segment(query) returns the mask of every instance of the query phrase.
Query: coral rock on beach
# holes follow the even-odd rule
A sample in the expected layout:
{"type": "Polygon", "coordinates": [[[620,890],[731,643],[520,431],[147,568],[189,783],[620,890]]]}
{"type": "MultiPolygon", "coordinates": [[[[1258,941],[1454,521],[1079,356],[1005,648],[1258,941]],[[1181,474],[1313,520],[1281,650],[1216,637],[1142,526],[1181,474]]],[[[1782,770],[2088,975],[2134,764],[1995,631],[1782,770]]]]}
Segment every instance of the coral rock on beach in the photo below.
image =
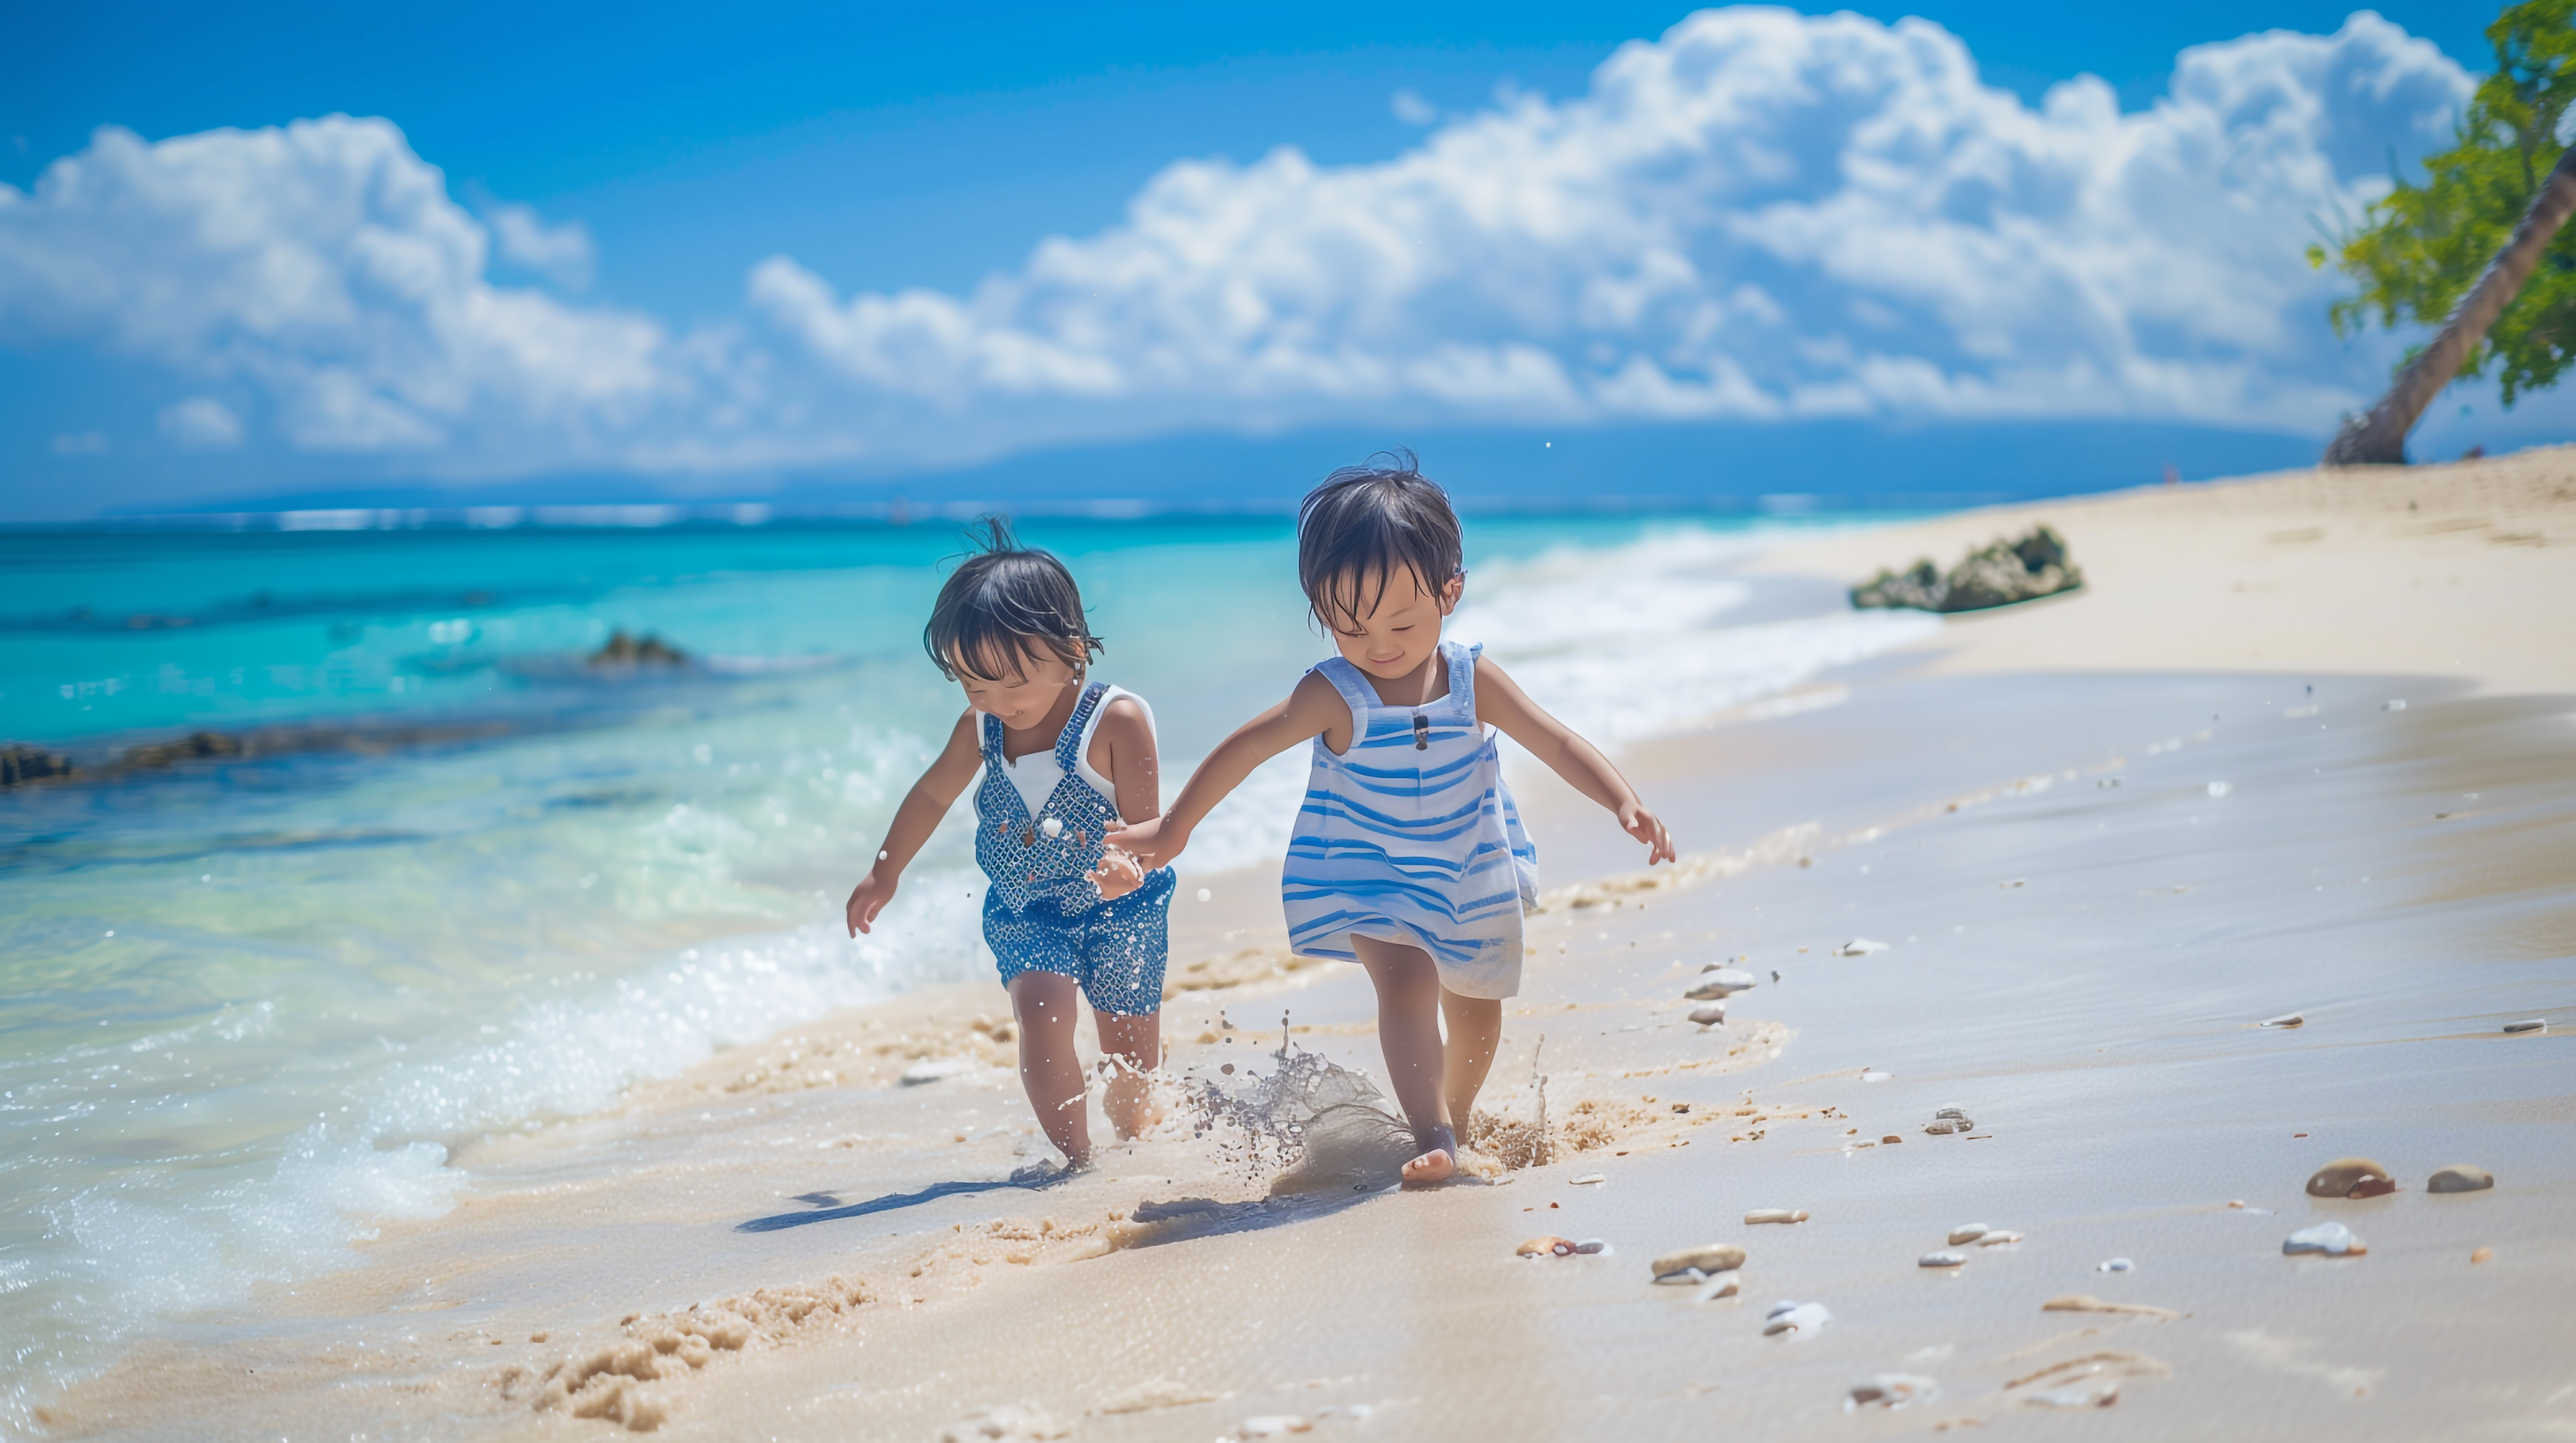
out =
{"type": "Polygon", "coordinates": [[[1727,1244],[1710,1244],[1668,1253],[1656,1258],[1649,1267],[1656,1282],[1696,1280],[1692,1275],[1709,1275],[1741,1268],[1748,1257],[1743,1247],[1727,1244]]]}
{"type": "Polygon", "coordinates": [[[1945,574],[1927,557],[1903,573],[1883,569],[1876,578],[1851,589],[1852,604],[1859,608],[1912,609],[1948,614],[1986,609],[2078,589],[2085,583],[2081,571],[2070,560],[2063,538],[2044,524],[2020,539],[2001,539],[1970,552],[1945,574]]]}
{"type": "Polygon", "coordinates": [[[2305,1190],[2310,1197],[2341,1198],[2376,1196],[2394,1190],[2392,1176],[2387,1168],[2371,1159],[2360,1157],[2349,1157],[2336,1160],[2319,1169],[2306,1181],[2305,1190]]]}

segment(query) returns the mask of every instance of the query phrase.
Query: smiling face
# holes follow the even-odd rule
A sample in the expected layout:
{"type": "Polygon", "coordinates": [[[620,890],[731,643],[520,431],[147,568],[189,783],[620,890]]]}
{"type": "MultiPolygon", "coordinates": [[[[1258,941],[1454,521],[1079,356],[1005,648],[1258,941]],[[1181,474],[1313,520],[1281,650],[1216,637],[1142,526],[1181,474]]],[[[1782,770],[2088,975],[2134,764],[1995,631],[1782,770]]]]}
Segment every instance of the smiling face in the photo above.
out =
{"type": "Polygon", "coordinates": [[[1328,628],[1341,655],[1364,672],[1392,681],[1412,674],[1436,653],[1445,619],[1455,608],[1463,590],[1463,577],[1452,577],[1435,593],[1425,589],[1413,568],[1399,563],[1379,585],[1376,577],[1360,577],[1352,612],[1329,618],[1328,628]]]}
{"type": "Polygon", "coordinates": [[[1000,719],[1012,731],[1026,731],[1042,723],[1062,699],[1067,689],[1081,681],[1081,673],[1043,646],[1031,643],[1020,652],[1014,665],[1004,665],[1005,657],[970,658],[952,653],[951,662],[971,706],[1000,719]],[[979,671],[1001,673],[993,677],[978,675],[979,671]]]}

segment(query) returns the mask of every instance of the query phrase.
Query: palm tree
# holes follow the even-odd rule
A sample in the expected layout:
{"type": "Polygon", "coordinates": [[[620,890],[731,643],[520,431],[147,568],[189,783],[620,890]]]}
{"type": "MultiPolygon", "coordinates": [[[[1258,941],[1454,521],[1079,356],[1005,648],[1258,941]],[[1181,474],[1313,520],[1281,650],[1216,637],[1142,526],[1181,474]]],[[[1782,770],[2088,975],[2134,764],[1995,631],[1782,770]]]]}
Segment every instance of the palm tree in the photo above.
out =
{"type": "Polygon", "coordinates": [[[2428,345],[2411,358],[2379,400],[2366,412],[2347,419],[2324,454],[2325,466],[2406,465],[2405,437],[2434,398],[2451,381],[2532,272],[2564,221],[2576,210],[2576,146],[2563,152],[2508,240],[2428,345]]]}

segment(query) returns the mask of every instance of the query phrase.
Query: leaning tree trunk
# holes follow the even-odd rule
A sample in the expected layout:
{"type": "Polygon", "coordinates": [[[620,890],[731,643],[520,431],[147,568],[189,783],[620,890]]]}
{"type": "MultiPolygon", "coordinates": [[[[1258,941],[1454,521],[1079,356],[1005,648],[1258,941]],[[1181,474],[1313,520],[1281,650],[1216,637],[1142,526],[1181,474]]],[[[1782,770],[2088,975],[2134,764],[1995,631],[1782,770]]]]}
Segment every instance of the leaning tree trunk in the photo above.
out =
{"type": "Polygon", "coordinates": [[[2433,341],[2408,362],[2387,391],[2365,414],[2347,419],[2324,455],[2325,466],[2406,464],[2405,438],[2422,413],[2450,382],[2534,268],[2560,226],[2576,208],[2576,145],[2561,154],[2507,243],[2460,302],[2433,341]]]}

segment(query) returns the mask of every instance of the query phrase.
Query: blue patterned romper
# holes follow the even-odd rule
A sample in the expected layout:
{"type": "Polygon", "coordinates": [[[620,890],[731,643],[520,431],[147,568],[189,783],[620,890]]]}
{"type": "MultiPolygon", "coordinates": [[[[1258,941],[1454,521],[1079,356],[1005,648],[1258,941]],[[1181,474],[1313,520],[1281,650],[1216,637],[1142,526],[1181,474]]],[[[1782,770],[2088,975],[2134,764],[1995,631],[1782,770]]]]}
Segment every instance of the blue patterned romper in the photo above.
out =
{"type": "Polygon", "coordinates": [[[975,797],[978,816],[976,857],[990,881],[983,910],[983,928],[1006,988],[1021,972],[1042,971],[1074,978],[1096,1012],[1140,1017],[1159,1011],[1168,946],[1167,923],[1176,878],[1168,866],[1147,873],[1141,887],[1112,901],[1101,900],[1091,874],[1103,855],[1107,827],[1118,815],[1115,802],[1080,774],[1080,757],[1092,719],[1109,688],[1095,681],[1086,687],[1053,752],[1062,777],[1035,818],[1005,768],[1003,722],[990,715],[980,716],[984,779],[975,797]],[[1060,823],[1051,837],[1045,823],[1060,823]]]}
{"type": "Polygon", "coordinates": [[[1337,655],[1313,668],[1332,682],[1351,710],[1352,740],[1345,754],[1336,755],[1316,737],[1308,792],[1296,820],[1283,878],[1283,897],[1292,951],[1355,961],[1354,935],[1416,946],[1429,954],[1446,989],[1464,996],[1498,1000],[1517,994],[1523,954],[1523,908],[1534,903],[1536,856],[1501,774],[1497,748],[1475,716],[1474,669],[1481,648],[1443,642],[1440,650],[1451,671],[1448,694],[1420,707],[1386,706],[1357,667],[1337,655]]]}

